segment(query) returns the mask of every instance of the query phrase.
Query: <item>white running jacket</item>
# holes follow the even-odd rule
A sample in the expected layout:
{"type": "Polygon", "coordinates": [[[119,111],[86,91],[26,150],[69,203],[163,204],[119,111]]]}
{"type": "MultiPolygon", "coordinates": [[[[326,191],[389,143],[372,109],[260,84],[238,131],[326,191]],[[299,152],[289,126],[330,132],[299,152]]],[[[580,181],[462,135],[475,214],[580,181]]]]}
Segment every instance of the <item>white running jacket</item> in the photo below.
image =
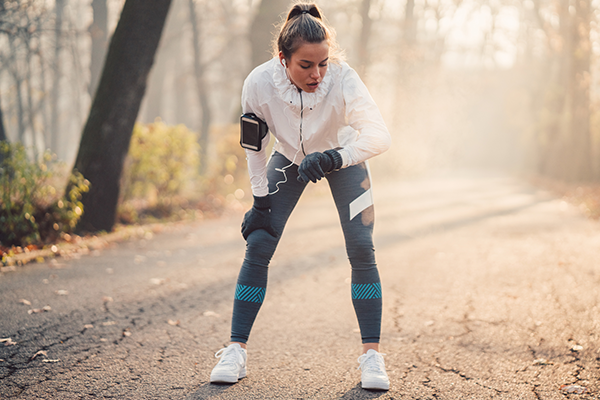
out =
{"type": "MultiPolygon", "coordinates": [[[[337,148],[343,159],[343,167],[355,165],[387,150],[391,143],[391,138],[378,108],[358,74],[344,62],[338,64],[330,63],[322,82],[314,93],[301,92],[288,78],[285,69],[280,63],[278,58],[274,58],[253,69],[244,82],[242,93],[242,105],[243,113],[254,113],[267,123],[270,132],[277,139],[274,149],[299,166],[305,155],[337,148]]],[[[267,161],[267,147],[271,137],[268,133],[262,141],[262,150],[258,152],[246,149],[250,179],[253,194],[259,197],[266,196],[268,192],[266,167],[267,161]]]]}

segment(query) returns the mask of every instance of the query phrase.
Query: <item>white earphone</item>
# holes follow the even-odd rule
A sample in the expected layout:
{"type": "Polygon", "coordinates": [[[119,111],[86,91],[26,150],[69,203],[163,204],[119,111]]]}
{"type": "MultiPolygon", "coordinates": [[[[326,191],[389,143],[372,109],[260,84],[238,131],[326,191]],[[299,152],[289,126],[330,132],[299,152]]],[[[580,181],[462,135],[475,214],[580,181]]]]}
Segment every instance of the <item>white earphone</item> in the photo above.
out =
{"type": "Polygon", "coordinates": [[[281,60],[283,66],[285,67],[286,65],[286,60],[284,59],[281,60]]]}

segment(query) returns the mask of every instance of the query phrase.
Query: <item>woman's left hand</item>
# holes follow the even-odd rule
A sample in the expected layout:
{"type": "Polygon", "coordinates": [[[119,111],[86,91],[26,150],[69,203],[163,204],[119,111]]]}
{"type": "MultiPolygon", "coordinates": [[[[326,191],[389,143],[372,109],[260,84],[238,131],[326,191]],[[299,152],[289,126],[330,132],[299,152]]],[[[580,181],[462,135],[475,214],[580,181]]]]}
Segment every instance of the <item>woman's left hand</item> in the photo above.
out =
{"type": "Polygon", "coordinates": [[[322,178],[325,177],[325,174],[340,168],[342,165],[342,158],[338,151],[332,149],[324,152],[315,152],[307,155],[301,163],[298,169],[299,176],[297,177],[298,181],[308,183],[309,180],[315,183],[322,178]]]}

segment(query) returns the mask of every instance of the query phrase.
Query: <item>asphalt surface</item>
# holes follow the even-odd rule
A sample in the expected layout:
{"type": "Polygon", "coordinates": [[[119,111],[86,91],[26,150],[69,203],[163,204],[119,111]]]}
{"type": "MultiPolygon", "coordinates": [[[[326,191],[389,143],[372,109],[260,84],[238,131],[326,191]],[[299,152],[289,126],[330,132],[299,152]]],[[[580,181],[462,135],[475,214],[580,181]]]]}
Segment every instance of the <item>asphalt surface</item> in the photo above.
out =
{"type": "Polygon", "coordinates": [[[0,399],[8,399],[420,399],[596,399],[599,395],[600,344],[599,339],[600,223],[584,219],[578,209],[519,180],[500,176],[454,176],[375,183],[375,243],[384,296],[382,344],[392,388],[386,393],[361,390],[357,359],[360,354],[360,339],[350,297],[350,270],[336,213],[324,182],[311,189],[293,213],[272,264],[266,298],[249,341],[248,377],[233,385],[215,385],[208,382],[216,351],[227,343],[235,282],[245,248],[239,230],[241,210],[219,219],[184,225],[164,234],[124,243],[77,258],[28,265],[0,275],[0,399]],[[50,306],[48,311],[28,312],[50,306]]]}

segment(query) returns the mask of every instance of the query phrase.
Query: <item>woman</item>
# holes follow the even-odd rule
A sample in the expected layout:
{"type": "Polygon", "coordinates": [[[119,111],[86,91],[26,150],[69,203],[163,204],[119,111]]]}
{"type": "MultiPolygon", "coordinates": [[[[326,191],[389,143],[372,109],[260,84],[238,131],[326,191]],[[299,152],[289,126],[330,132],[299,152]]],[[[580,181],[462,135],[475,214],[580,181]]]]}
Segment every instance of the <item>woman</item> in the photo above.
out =
{"type": "Polygon", "coordinates": [[[352,299],[360,328],[364,352],[359,358],[363,388],[388,390],[389,383],[379,346],[382,304],[380,279],[375,261],[372,238],[373,224],[373,206],[366,160],[387,150],[390,145],[390,135],[375,103],[355,71],[335,57],[336,44],[333,32],[323,21],[321,12],[316,5],[300,3],[293,6],[277,38],[276,57],[253,70],[244,82],[242,97],[243,113],[252,113],[265,122],[277,141],[268,163],[266,149],[271,135],[264,136],[260,151],[246,150],[254,203],[252,209],[246,213],[242,225],[242,233],[247,242],[246,253],[238,278],[233,309],[231,344],[215,354],[220,360],[211,373],[211,382],[235,382],[246,376],[246,342],[266,291],[268,266],[286,222],[308,182],[315,183],[322,178],[327,178],[339,214],[352,270],[352,299]]]}

